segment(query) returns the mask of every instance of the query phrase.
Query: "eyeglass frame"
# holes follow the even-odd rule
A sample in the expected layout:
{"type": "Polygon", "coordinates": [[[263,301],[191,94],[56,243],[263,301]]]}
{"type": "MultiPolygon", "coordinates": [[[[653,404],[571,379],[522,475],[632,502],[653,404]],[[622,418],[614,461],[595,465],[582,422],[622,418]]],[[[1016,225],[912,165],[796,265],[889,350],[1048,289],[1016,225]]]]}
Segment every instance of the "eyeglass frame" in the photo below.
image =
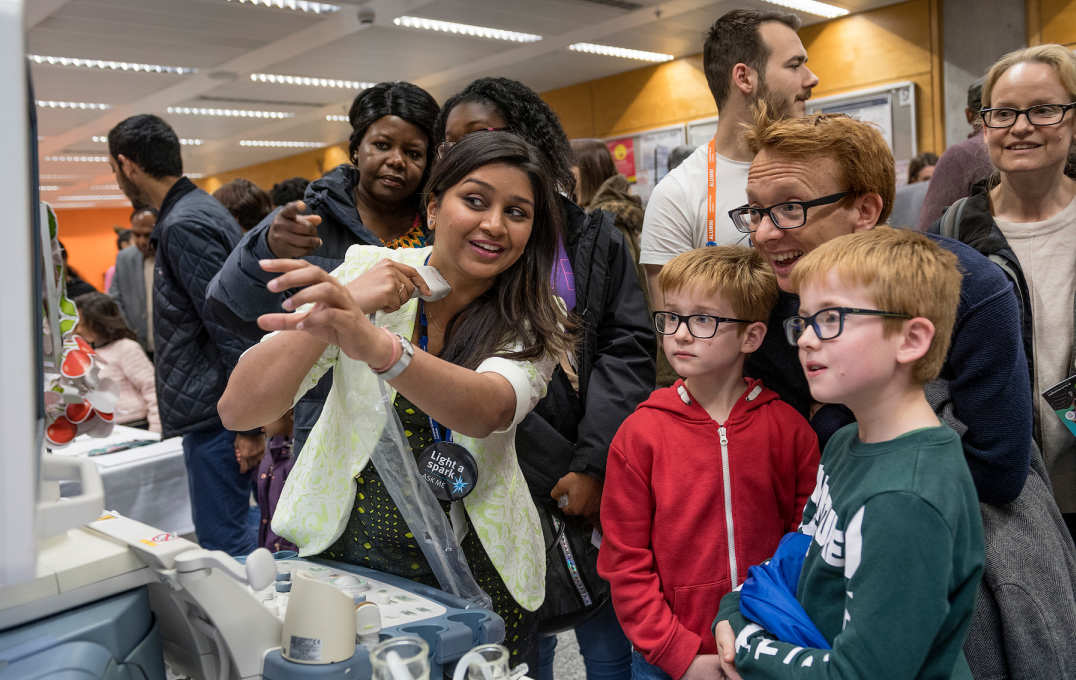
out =
{"type": "Polygon", "coordinates": [[[472,130],[463,135],[460,140],[452,141],[444,140],[439,143],[435,150],[437,159],[443,158],[450,150],[454,146],[464,137],[477,132],[494,132],[509,131],[509,127],[485,127],[472,130]]]}
{"type": "Polygon", "coordinates": [[[721,323],[753,323],[752,321],[741,319],[730,318],[707,314],[701,314],[681,315],[675,312],[663,311],[656,311],[651,314],[651,318],[654,329],[659,335],[666,336],[671,336],[676,334],[681,326],[686,324],[689,334],[696,339],[709,339],[715,337],[721,323]],[[692,331],[690,323],[691,318],[701,317],[715,320],[714,333],[708,336],[701,336],[692,331]],[[657,319],[659,315],[671,315],[677,319],[677,324],[672,332],[665,332],[659,329],[657,319]]]}
{"type": "Polygon", "coordinates": [[[819,310],[807,317],[797,314],[787,318],[782,323],[782,327],[785,333],[786,340],[793,346],[798,346],[798,341],[808,327],[812,329],[819,341],[833,340],[843,333],[846,315],[864,315],[888,318],[911,319],[910,315],[879,310],[837,306],[831,306],[819,310]],[[822,337],[822,332],[818,325],[817,320],[819,314],[835,311],[840,315],[837,333],[827,337],[822,337]],[[805,325],[793,339],[792,335],[793,331],[792,322],[803,321],[805,325]]]}
{"type": "Polygon", "coordinates": [[[1061,124],[1064,120],[1068,110],[1076,108],[1076,102],[1072,102],[1067,104],[1040,104],[1024,109],[1018,109],[1011,107],[992,107],[980,109],[979,115],[985,127],[992,129],[1007,129],[1013,127],[1018,121],[1021,115],[1025,116],[1029,124],[1034,127],[1052,126],[1061,124]],[[1056,122],[1049,123],[1036,123],[1031,120],[1030,115],[1031,110],[1042,107],[1056,107],[1061,108],[1061,115],[1056,122]],[[987,118],[986,114],[995,111],[1011,111],[1015,113],[1013,121],[1008,125],[991,125],[987,123],[987,118]]]}
{"type": "MultiPolygon", "coordinates": [[[[841,192],[814,199],[810,201],[785,201],[766,207],[753,207],[747,204],[728,211],[729,218],[738,231],[748,234],[755,233],[758,228],[752,229],[741,225],[736,216],[740,211],[749,210],[755,210],[769,217],[770,221],[777,229],[786,230],[801,228],[807,224],[807,209],[813,207],[832,204],[836,203],[852,193],[851,189],[841,192]],[[773,215],[772,210],[783,205],[799,205],[803,212],[803,220],[800,224],[793,226],[782,226],[778,224],[773,215]]],[[[761,226],[761,217],[759,224],[761,226]]]]}

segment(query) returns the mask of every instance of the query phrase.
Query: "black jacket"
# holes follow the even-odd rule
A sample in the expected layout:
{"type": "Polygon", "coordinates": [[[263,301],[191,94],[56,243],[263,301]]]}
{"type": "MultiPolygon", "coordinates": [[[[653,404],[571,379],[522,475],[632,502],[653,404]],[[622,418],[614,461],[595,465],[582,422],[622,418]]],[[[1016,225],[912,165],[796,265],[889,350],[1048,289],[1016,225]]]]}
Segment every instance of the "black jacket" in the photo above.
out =
{"type": "Polygon", "coordinates": [[[150,238],[156,249],[153,314],[156,352],[156,387],[164,437],[221,426],[216,405],[225,388],[229,374],[247,344],[230,329],[206,315],[206,289],[241,236],[239,225],[218,201],[183,177],[175,183],[164,198],[158,220],[150,238]]]}
{"type": "MultiPolygon", "coordinates": [[[[244,236],[209,286],[207,302],[208,313],[215,321],[233,328],[245,338],[247,346],[257,343],[264,333],[256,325],[257,316],[279,311],[286,294],[270,292],[266,287],[268,281],[277,276],[260,269],[259,260],[276,257],[267,244],[268,230],[278,210],[273,212],[244,236]]],[[[381,240],[361,223],[354,199],[354,189],[359,179],[359,172],[354,166],[343,163],[308,185],[304,198],[309,212],[323,218],[317,232],[323,244],[304,259],[330,272],[342,263],[347,249],[354,244],[382,245],[381,240]]],[[[294,453],[298,454],[320,413],[332,383],[331,371],[296,404],[294,415],[295,427],[294,453]]]]}
{"type": "Polygon", "coordinates": [[[559,478],[568,472],[581,472],[604,478],[609,444],[622,422],[654,390],[656,338],[631,254],[611,215],[599,210],[588,216],[575,204],[562,199],[565,220],[566,248],[573,271],[576,300],[575,313],[582,337],[576,349],[575,365],[580,387],[577,394],[562,368],[555,369],[547,395],[518,427],[516,438],[517,456],[533,495],[546,499],[559,478]]]}

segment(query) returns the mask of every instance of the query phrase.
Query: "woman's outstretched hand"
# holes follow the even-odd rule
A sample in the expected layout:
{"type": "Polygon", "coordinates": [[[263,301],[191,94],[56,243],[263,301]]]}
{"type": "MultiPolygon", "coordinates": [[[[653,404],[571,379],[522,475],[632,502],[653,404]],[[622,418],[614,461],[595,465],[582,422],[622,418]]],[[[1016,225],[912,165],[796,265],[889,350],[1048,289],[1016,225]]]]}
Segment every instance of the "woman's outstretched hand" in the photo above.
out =
{"type": "Polygon", "coordinates": [[[300,313],[275,313],[262,315],[258,319],[259,328],[269,331],[294,330],[303,331],[324,342],[339,346],[349,357],[375,365],[381,365],[391,357],[393,349],[383,335],[369,320],[366,312],[347,287],[318,266],[302,260],[277,259],[261,261],[263,270],[281,274],[268,283],[268,289],[274,292],[282,292],[289,289],[301,289],[283,302],[282,307],[289,312],[309,303],[312,307],[300,313]]]}

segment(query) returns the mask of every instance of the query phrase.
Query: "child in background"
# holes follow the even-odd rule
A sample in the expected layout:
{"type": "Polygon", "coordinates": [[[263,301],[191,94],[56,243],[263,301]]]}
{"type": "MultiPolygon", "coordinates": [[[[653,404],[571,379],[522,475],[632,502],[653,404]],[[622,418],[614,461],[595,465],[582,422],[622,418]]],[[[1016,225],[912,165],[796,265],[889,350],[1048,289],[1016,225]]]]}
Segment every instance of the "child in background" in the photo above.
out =
{"type": "Polygon", "coordinates": [[[160,433],[161,427],[156,396],[154,367],[137,341],[134,333],[126,324],[115,301],[108,295],[96,291],[78,296],[75,300],[80,319],[75,331],[95,348],[96,358],[100,365],[100,378],[114,381],[117,392],[117,401],[115,409],[115,423],[137,427],[146,427],[153,432],[160,433]]]}
{"type": "Polygon", "coordinates": [[[800,531],[812,537],[799,577],[795,596],[832,649],[819,649],[781,642],[741,614],[739,592],[724,597],[715,632],[727,678],[972,678],[962,650],[982,572],[984,547],[978,499],[958,434],[938,421],[924,394],[923,385],[937,376],[946,356],[962,285],[956,257],[918,232],[880,227],[831,239],[802,258],[791,272],[791,283],[800,295],[799,314],[784,322],[788,340],[796,344],[813,398],[820,402],[845,404],[858,421],[838,430],[828,442],[800,531]]]}
{"type": "MultiPolygon", "coordinates": [[[[289,409],[281,418],[265,426],[266,444],[265,452],[258,465],[258,472],[255,482],[255,495],[261,514],[258,535],[258,546],[266,548],[273,552],[288,550],[297,550],[295,544],[281,537],[271,530],[271,521],[288,475],[295,462],[295,457],[292,452],[294,423],[293,409],[289,409]]],[[[237,455],[241,473],[245,472],[243,459],[237,455]]]]}
{"type": "Polygon", "coordinates": [[[817,438],[805,419],[757,380],[743,377],[744,358],[760,346],[778,290],[775,275],[755,249],[724,246],[697,249],[677,256],[663,267],[659,281],[665,304],[652,316],[670,363],[683,380],[655,392],[623,423],[610,447],[601,515],[604,532],[598,563],[600,574],[610,582],[615,611],[634,648],[632,678],[717,678],[720,662],[709,626],[723,596],[744,580],[748,566],[770,556],[784,533],[795,530],[812,489],[819,458],[817,438]]]}

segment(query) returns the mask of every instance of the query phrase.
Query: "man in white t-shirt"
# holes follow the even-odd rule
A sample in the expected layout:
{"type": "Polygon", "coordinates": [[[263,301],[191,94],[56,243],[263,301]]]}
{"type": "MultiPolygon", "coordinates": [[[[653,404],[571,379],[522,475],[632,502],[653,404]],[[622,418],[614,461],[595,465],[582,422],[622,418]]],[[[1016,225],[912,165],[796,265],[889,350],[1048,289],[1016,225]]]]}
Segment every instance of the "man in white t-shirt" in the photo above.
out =
{"type": "Polygon", "coordinates": [[[805,103],[819,79],[806,66],[807,54],[796,32],[800,21],[794,14],[735,9],[720,17],[711,27],[704,45],[704,71],[720,115],[714,139],[714,217],[712,239],[708,227],[710,144],[703,145],[659,182],[652,193],[646,209],[642,231],[640,261],[645,267],[651,294],[659,289],[656,279],[663,265],[678,254],[711,243],[726,245],[746,241],[746,236],[735,229],[727,212],[746,203],[745,189],[748,169],[753,156],[746,144],[741,125],[753,121],[753,107],[758,100],[766,101],[772,116],[804,115],[805,103]]]}

